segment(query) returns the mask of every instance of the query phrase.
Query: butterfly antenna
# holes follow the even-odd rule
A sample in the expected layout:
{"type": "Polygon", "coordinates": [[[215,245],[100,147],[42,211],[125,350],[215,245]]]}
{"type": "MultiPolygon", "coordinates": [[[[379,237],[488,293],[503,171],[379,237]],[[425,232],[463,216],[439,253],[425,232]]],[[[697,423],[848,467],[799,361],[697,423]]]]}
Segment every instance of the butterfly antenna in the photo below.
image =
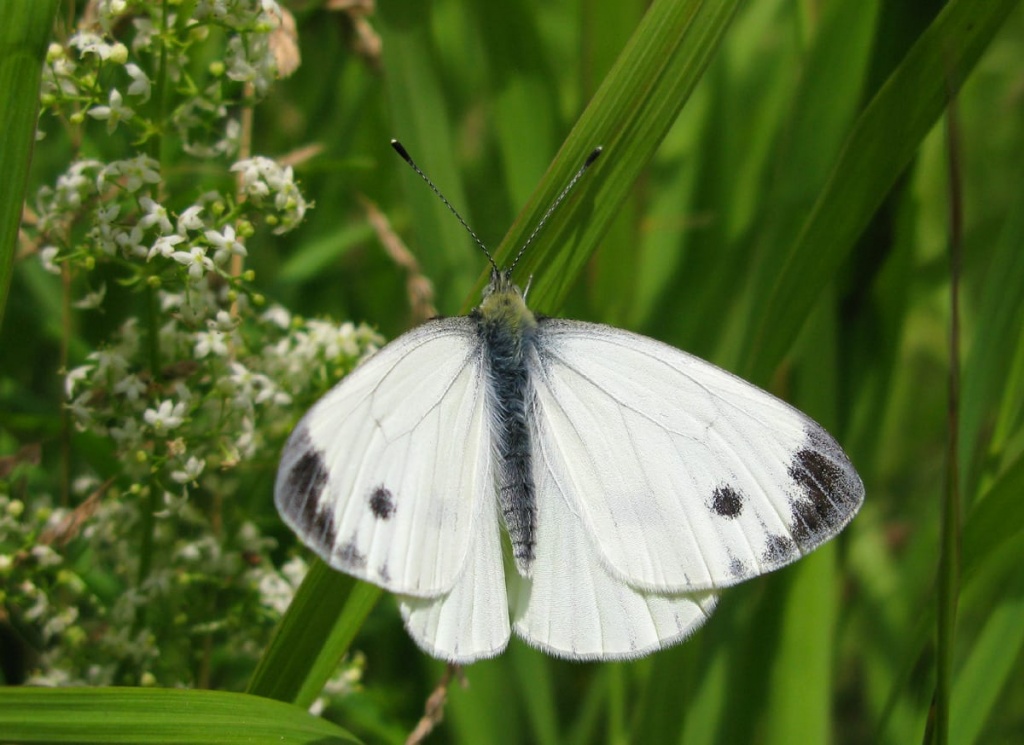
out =
{"type": "Polygon", "coordinates": [[[508,270],[510,273],[544,226],[549,218],[559,206],[587,170],[602,153],[603,148],[598,145],[588,156],[584,163],[550,206],[520,249],[508,270]]]}
{"type": "Polygon", "coordinates": [[[428,186],[456,218],[486,255],[494,271],[498,273],[498,268],[486,246],[450,202],[422,170],[418,167],[402,144],[396,139],[391,139],[391,146],[424,181],[428,186]]]}

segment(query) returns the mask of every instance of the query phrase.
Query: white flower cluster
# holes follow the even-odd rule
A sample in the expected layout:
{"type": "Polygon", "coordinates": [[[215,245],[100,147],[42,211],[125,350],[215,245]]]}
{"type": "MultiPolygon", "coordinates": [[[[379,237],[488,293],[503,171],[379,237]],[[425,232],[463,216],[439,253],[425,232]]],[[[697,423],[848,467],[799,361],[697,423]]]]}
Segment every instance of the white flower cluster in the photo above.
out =
{"type": "Polygon", "coordinates": [[[252,158],[235,163],[230,170],[240,173],[243,193],[258,206],[272,205],[277,214],[267,215],[267,222],[275,225],[273,232],[279,234],[289,231],[302,221],[309,206],[295,183],[291,166],[283,167],[273,160],[262,156],[257,156],[252,158]]]}
{"type": "MultiPolygon", "coordinates": [[[[46,245],[39,252],[45,270],[60,274],[59,262],[70,261],[90,270],[99,255],[153,263],[154,259],[166,259],[182,267],[190,282],[199,282],[210,272],[219,274],[230,282],[227,265],[233,256],[246,257],[243,232],[250,235],[253,228],[244,218],[238,217],[239,228],[229,222],[233,216],[244,214],[263,215],[263,222],[274,224],[274,233],[283,233],[298,226],[309,206],[295,182],[292,169],[279,166],[270,158],[258,157],[236,163],[230,170],[243,172],[246,182],[244,194],[254,199],[227,212],[232,198],[215,191],[202,194],[197,201],[174,214],[154,197],[162,179],[158,162],[145,155],[104,163],[94,160],[75,161],[53,186],[43,186],[35,197],[39,231],[50,240],[58,239],[66,246],[46,245]],[[92,222],[84,245],[74,245],[69,233],[83,211],[89,212],[92,222]]],[[[92,296],[83,307],[96,307],[100,296],[92,296]]]]}
{"type": "MultiPolygon", "coordinates": [[[[71,306],[84,312],[99,308],[115,331],[87,355],[71,348],[75,364],[64,374],[65,405],[70,416],[75,509],[53,508],[43,489],[9,488],[20,476],[0,480],[0,601],[22,621],[36,629],[34,684],[196,684],[200,639],[216,639],[218,654],[239,670],[252,661],[306,571],[298,559],[277,570],[268,558],[272,543],[247,515],[251,483],[265,484],[283,440],[302,408],[382,342],[371,328],[295,318],[279,305],[267,308],[244,264],[258,225],[282,234],[300,224],[308,207],[290,168],[260,156],[233,163],[241,128],[231,113],[263,93],[277,74],[267,38],[282,16],[273,0],[198,0],[185,22],[163,12],[184,6],[128,0],[96,0],[86,15],[92,25],[49,49],[42,87],[43,108],[59,115],[42,118],[40,128],[71,127],[87,153],[118,153],[112,160],[75,159],[52,184],[37,190],[34,218],[24,231],[47,272],[65,275],[71,306]],[[181,149],[149,146],[168,132],[176,134],[181,149]],[[10,493],[33,493],[32,506],[10,497],[10,493]],[[202,192],[182,176],[201,172],[202,192]],[[202,69],[196,59],[217,60],[202,69]]],[[[47,480],[55,494],[59,478],[38,465],[32,479],[47,480]]]]}
{"type": "Polygon", "coordinates": [[[102,0],[95,4],[94,26],[79,28],[64,45],[54,43],[49,47],[43,72],[42,97],[44,105],[56,108],[71,102],[77,109],[69,121],[81,124],[86,116],[105,123],[107,133],[114,133],[123,123],[131,126],[136,134],[148,139],[157,127],[140,114],[140,109],[151,99],[157,67],[162,66],[165,79],[174,83],[180,99],[170,117],[187,153],[199,157],[232,156],[237,150],[240,132],[238,121],[230,121],[225,128],[217,125],[228,117],[228,108],[252,96],[263,97],[279,73],[270,35],[281,25],[282,11],[274,0],[200,0],[183,24],[173,12],[163,19],[165,5],[144,0],[102,0]],[[225,61],[211,65],[209,81],[202,85],[190,70],[191,48],[213,43],[225,45],[215,55],[225,61]],[[113,67],[115,84],[101,95],[96,81],[113,67]],[[127,25],[132,31],[129,45],[111,37],[112,32],[127,25]],[[210,27],[230,31],[225,41],[209,33],[210,27]]]}
{"type": "Polygon", "coordinates": [[[188,485],[196,482],[212,460],[219,473],[255,456],[271,439],[282,437],[281,422],[288,423],[294,395],[304,400],[330,383],[338,370],[350,368],[361,356],[376,349],[382,340],[367,327],[318,321],[292,321],[281,307],[274,307],[260,318],[245,310],[246,322],[222,308],[225,297],[203,282],[190,285],[188,292],[159,291],[160,306],[170,315],[160,328],[161,367],[155,371],[139,366],[143,343],[137,319],[128,319],[108,346],[89,354],[87,362],[68,372],[64,380],[69,407],[77,428],[110,438],[128,470],[140,478],[164,480],[167,491],[187,495],[188,485]],[[251,350],[246,338],[260,339],[263,346],[251,350]]]}
{"type": "MultiPolygon", "coordinates": [[[[182,669],[181,650],[188,650],[189,644],[166,645],[168,628],[184,631],[186,640],[206,633],[220,636],[219,653],[250,661],[284,611],[306,571],[305,563],[294,558],[278,571],[263,559],[253,566],[251,557],[265,556],[274,542],[262,535],[251,522],[243,522],[229,539],[216,539],[209,532],[193,535],[199,521],[195,510],[185,510],[182,521],[160,520],[153,539],[161,549],[159,559],[144,583],[134,586],[140,560],[138,543],[128,538],[139,528],[138,514],[126,496],[113,490],[101,498],[94,512],[73,537],[66,534],[74,511],[52,507],[46,494],[34,495],[35,509],[30,509],[0,488],[0,604],[20,622],[37,628],[33,667],[24,683],[31,685],[110,685],[125,682],[126,670],[142,685],[195,684],[182,669]],[[210,607],[210,591],[234,595],[241,604],[228,611],[201,612],[210,607]],[[70,538],[77,547],[88,547],[90,559],[86,564],[73,560],[74,553],[49,543],[70,538]],[[99,567],[111,572],[103,581],[120,587],[111,598],[112,586],[97,592],[96,571],[99,567]],[[155,608],[167,608],[170,612],[139,624],[155,608]]],[[[96,489],[95,480],[79,479],[76,491],[96,489]]]]}

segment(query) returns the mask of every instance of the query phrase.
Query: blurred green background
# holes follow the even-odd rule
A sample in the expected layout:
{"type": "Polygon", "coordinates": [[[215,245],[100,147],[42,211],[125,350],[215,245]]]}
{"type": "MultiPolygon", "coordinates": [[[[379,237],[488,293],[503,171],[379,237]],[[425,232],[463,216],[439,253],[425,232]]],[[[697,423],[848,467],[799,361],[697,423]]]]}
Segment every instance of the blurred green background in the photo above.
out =
{"type": "MultiPolygon", "coordinates": [[[[520,281],[532,275],[531,306],[539,312],[613,324],[658,338],[744,375],[811,414],[842,442],[868,488],[864,509],[840,538],[794,566],[726,592],[711,623],[682,645],[633,663],[577,664],[551,659],[514,640],[503,657],[468,667],[464,686],[453,684],[438,742],[907,743],[923,740],[937,690],[936,659],[948,654],[952,677],[937,688],[950,697],[949,742],[1014,742],[1024,730],[1024,572],[1024,342],[1024,18],[1014,2],[841,1],[657,2],[643,25],[646,2],[502,0],[468,3],[379,1],[375,14],[357,18],[317,2],[292,3],[303,62],[255,110],[253,153],[279,157],[314,143],[323,149],[295,167],[306,196],[317,203],[302,228],[282,238],[260,231],[246,244],[260,291],[298,314],[371,322],[390,339],[414,323],[404,272],[383,252],[360,197],[376,202],[418,260],[442,315],[463,312],[477,302],[486,262],[455,220],[388,146],[396,136],[489,246],[512,252],[591,148],[605,145],[603,157],[524,259],[520,281]],[[962,570],[955,639],[937,641],[942,523],[949,459],[951,223],[962,208],[960,407],[955,461],[962,512],[962,570]],[[948,94],[961,86],[952,128],[943,112],[948,94]],[[952,198],[951,182],[963,191],[962,207],[952,198]],[[614,64],[629,43],[629,65],[614,64]]],[[[371,612],[352,645],[367,656],[362,689],[325,714],[370,742],[400,742],[414,725],[444,666],[420,654],[403,631],[394,601],[387,597],[371,612]]],[[[1,337],[4,410],[53,422],[61,402],[56,356],[62,327],[60,284],[33,261],[17,262],[1,337]]],[[[289,547],[293,537],[276,523],[270,493],[276,454],[268,453],[252,483],[255,518],[289,547]]],[[[62,170],[67,154],[52,141],[35,152],[34,185],[62,170]]],[[[81,357],[108,328],[78,328],[70,352],[81,357]]]]}

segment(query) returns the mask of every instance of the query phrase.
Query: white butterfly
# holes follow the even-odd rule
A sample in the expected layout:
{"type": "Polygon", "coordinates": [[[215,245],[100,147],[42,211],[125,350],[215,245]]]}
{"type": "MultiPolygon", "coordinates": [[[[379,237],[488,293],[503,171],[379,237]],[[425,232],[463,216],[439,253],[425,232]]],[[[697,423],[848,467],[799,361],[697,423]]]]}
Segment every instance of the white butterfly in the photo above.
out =
{"type": "MultiPolygon", "coordinates": [[[[655,340],[604,325],[534,316],[522,293],[492,261],[492,278],[480,306],[468,316],[432,320],[392,341],[333,388],[299,421],[284,450],[275,486],[275,503],[285,521],[328,565],[397,593],[407,629],[419,646],[436,657],[461,664],[496,655],[505,649],[512,632],[551,654],[578,660],[635,658],[681,640],[702,625],[714,610],[718,590],[793,562],[836,534],[852,519],[864,497],[863,484],[842,449],[824,429],[796,409],[720,368],[655,340]]],[[[597,149],[555,203],[553,209],[599,153],[597,149]]],[[[426,180],[400,144],[393,145],[426,180]]]]}

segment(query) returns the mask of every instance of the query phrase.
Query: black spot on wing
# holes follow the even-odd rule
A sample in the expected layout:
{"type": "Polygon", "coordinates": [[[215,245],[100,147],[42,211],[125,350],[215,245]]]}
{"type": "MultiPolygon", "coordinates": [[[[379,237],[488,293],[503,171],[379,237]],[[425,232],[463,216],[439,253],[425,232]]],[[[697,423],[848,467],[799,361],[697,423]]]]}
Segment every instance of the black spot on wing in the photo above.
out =
{"type": "Polygon", "coordinates": [[[798,492],[790,502],[793,536],[802,551],[807,552],[837,534],[849,521],[859,508],[864,496],[863,486],[847,456],[833,439],[822,431],[812,432],[805,447],[795,453],[787,470],[798,492]]]}
{"type": "Polygon", "coordinates": [[[366,565],[366,556],[359,552],[354,538],[341,546],[335,551],[334,555],[339,563],[354,569],[363,569],[366,565]]]}
{"type": "Polygon", "coordinates": [[[392,517],[396,510],[397,506],[395,502],[394,497],[390,490],[381,485],[374,489],[369,498],[369,504],[372,512],[376,518],[386,521],[392,517]]]}
{"type": "Polygon", "coordinates": [[[736,518],[741,514],[743,507],[743,499],[740,493],[728,485],[724,485],[715,488],[712,496],[710,508],[718,516],[730,519],[736,518]]]}
{"type": "Polygon", "coordinates": [[[770,567],[778,566],[788,562],[793,558],[796,553],[796,548],[792,540],[785,536],[779,535],[771,534],[767,537],[765,549],[762,556],[764,563],[770,567]]]}
{"type": "Polygon", "coordinates": [[[732,577],[738,579],[747,576],[749,572],[744,562],[736,558],[732,558],[729,567],[729,572],[732,577]]]}

